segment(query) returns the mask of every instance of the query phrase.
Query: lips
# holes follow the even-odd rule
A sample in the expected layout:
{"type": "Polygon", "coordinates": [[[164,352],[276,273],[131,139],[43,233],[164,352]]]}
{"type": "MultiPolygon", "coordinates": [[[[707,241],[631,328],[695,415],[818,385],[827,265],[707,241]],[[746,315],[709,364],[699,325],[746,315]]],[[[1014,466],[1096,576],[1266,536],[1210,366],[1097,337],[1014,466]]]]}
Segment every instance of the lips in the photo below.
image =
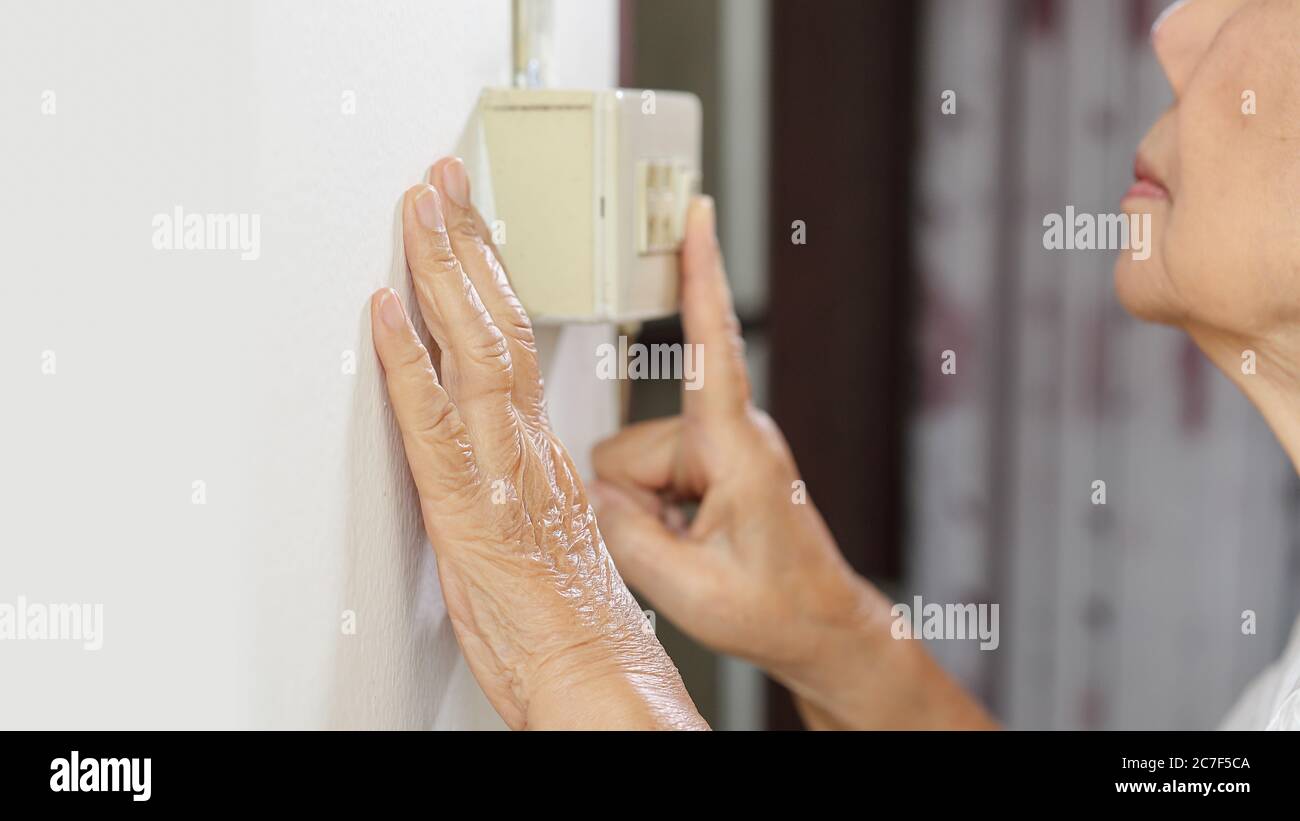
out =
{"type": "Polygon", "coordinates": [[[1124,200],[1136,199],[1163,200],[1167,201],[1171,199],[1170,192],[1151,167],[1144,157],[1138,155],[1135,160],[1134,169],[1135,181],[1123,198],[1124,200]]]}

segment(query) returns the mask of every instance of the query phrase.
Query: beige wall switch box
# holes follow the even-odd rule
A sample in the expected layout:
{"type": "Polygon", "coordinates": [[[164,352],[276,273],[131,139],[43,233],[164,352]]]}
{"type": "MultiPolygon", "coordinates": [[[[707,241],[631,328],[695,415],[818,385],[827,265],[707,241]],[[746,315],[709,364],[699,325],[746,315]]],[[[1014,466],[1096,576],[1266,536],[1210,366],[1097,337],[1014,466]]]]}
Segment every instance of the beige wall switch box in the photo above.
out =
{"type": "Polygon", "coordinates": [[[687,203],[700,181],[701,108],[696,96],[680,92],[629,90],[565,90],[504,88],[484,90],[460,148],[470,172],[475,198],[493,232],[518,295],[535,322],[617,322],[655,318],[675,313],[678,305],[678,258],[687,203]]]}

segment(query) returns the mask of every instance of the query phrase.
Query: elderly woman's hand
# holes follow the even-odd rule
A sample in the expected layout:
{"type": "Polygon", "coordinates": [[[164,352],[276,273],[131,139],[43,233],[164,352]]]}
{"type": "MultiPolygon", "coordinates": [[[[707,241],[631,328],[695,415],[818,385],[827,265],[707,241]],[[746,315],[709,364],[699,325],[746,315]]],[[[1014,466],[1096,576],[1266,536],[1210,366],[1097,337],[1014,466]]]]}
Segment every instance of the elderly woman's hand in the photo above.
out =
{"type": "Polygon", "coordinates": [[[914,642],[892,639],[890,603],[849,568],[802,484],[784,438],[770,419],[751,405],[742,344],[717,243],[711,202],[702,199],[690,211],[682,260],[682,316],[687,343],[702,345],[703,384],[700,390],[683,390],[683,415],[632,426],[597,446],[593,457],[599,482],[592,488],[601,527],[624,575],[659,610],[696,639],[716,649],[751,660],[791,687],[813,726],[984,726],[988,719],[914,642]],[[677,502],[699,501],[698,512],[687,527],[677,502]]]}
{"type": "Polygon", "coordinates": [[[705,727],[678,676],[608,555],[572,461],[549,427],[531,324],[511,288],[483,220],[470,203],[465,167],[458,159],[444,159],[434,166],[429,177],[436,187],[421,184],[407,191],[403,205],[404,242],[420,311],[437,347],[432,358],[410,323],[396,293],[386,288],[372,297],[373,335],[420,499],[425,527],[435,551],[448,614],[472,672],[495,708],[511,727],[705,727]]]}

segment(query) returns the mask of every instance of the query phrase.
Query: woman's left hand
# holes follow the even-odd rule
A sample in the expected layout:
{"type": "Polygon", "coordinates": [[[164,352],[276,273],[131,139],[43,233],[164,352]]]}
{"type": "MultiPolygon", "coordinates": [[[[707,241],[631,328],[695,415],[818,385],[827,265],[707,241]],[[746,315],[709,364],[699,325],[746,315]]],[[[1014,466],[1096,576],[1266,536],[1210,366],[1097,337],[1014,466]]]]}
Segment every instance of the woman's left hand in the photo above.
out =
{"type": "Polygon", "coordinates": [[[420,500],[424,523],[435,552],[447,611],[471,671],[495,708],[511,728],[707,728],[607,552],[573,462],[549,426],[531,323],[510,285],[484,221],[471,204],[465,167],[459,159],[447,158],[434,165],[429,184],[408,189],[403,202],[404,243],[419,309],[436,345],[432,360],[392,289],[383,289],[372,297],[372,331],[420,500]]]}

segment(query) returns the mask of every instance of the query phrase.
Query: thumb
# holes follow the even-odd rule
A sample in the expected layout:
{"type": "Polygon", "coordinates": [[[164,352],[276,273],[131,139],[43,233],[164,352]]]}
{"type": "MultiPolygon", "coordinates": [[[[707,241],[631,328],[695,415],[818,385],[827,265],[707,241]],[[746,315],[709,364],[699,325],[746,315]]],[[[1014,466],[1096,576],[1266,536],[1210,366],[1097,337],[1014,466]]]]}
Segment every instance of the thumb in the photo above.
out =
{"type": "Polygon", "coordinates": [[[670,530],[656,515],[645,508],[625,490],[607,482],[595,481],[587,488],[596,514],[598,531],[624,580],[647,596],[671,617],[677,606],[690,598],[697,574],[692,572],[693,556],[699,554],[670,530]]]}

